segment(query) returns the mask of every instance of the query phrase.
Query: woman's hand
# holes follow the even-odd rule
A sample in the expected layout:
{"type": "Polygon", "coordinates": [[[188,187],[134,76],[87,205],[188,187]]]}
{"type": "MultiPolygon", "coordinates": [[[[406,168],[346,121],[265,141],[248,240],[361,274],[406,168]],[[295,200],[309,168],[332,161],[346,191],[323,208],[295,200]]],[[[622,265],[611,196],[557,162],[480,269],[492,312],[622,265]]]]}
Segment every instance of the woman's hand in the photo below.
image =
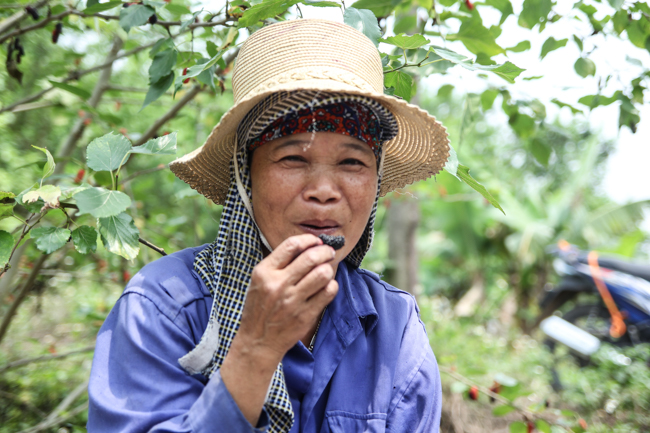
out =
{"type": "Polygon", "coordinates": [[[273,372],[287,351],[314,328],[323,310],[333,299],[338,291],[338,283],[334,280],[335,271],[330,263],[335,257],[334,249],[322,243],[316,236],[306,234],[288,238],[253,269],[241,321],[240,327],[220,370],[223,381],[246,418],[254,427],[257,422],[273,372]]]}

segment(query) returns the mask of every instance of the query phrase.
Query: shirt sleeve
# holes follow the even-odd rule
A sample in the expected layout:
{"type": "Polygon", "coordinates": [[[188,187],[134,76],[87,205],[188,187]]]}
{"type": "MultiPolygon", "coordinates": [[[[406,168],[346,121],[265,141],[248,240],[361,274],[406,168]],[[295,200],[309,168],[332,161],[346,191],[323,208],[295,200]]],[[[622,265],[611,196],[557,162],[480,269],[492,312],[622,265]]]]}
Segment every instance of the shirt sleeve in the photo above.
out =
{"type": "Polygon", "coordinates": [[[397,393],[394,397],[391,409],[388,414],[386,431],[392,433],[439,433],[442,405],[442,391],[439,371],[436,359],[431,348],[424,326],[420,319],[415,303],[403,336],[398,365],[397,375],[400,379],[397,384],[397,393]]]}
{"type": "Polygon", "coordinates": [[[122,296],[108,316],[98,335],[89,385],[89,408],[87,428],[89,432],[234,432],[266,432],[269,425],[269,418],[265,411],[261,414],[258,426],[254,427],[245,419],[223,382],[218,371],[206,382],[204,376],[187,374],[176,361],[196,346],[194,340],[171,319],[164,306],[159,306],[144,294],[129,293],[122,296]]]}

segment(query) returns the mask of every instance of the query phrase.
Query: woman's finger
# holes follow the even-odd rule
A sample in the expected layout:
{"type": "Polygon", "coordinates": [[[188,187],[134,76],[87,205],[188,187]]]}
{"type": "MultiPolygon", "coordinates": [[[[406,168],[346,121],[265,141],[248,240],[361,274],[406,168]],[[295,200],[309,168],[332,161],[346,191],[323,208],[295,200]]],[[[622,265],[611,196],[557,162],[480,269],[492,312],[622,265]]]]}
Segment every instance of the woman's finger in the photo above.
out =
{"type": "Polygon", "coordinates": [[[335,297],[338,292],[339,288],[338,282],[335,280],[330,280],[330,282],[323,288],[314,293],[306,302],[308,308],[312,309],[317,312],[321,312],[335,297]]]}
{"type": "Polygon", "coordinates": [[[298,298],[304,301],[312,297],[317,292],[325,287],[329,282],[333,280],[335,273],[331,265],[324,263],[313,268],[298,282],[292,290],[298,298]]]}
{"type": "Polygon", "coordinates": [[[305,234],[301,235],[292,236],[286,239],[267,257],[263,260],[273,269],[283,269],[288,265],[299,255],[308,248],[318,245],[322,245],[322,241],[317,237],[311,234],[305,234]]]}
{"type": "Polygon", "coordinates": [[[329,262],[335,258],[335,252],[332,247],[325,245],[320,245],[308,249],[303,252],[290,263],[284,270],[286,273],[286,281],[288,285],[295,285],[300,281],[311,271],[318,266],[329,262]]]}

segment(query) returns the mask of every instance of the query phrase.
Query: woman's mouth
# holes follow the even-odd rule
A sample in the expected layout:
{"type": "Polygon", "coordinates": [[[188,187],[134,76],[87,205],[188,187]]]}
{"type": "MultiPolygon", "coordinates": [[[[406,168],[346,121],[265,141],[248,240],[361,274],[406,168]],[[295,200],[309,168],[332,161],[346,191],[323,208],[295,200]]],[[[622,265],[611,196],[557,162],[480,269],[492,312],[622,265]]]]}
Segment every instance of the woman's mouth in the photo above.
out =
{"type": "Polygon", "coordinates": [[[335,221],[329,220],[309,220],[307,221],[303,221],[298,224],[302,231],[313,234],[317,236],[321,234],[334,235],[336,231],[340,229],[340,227],[335,221]]]}

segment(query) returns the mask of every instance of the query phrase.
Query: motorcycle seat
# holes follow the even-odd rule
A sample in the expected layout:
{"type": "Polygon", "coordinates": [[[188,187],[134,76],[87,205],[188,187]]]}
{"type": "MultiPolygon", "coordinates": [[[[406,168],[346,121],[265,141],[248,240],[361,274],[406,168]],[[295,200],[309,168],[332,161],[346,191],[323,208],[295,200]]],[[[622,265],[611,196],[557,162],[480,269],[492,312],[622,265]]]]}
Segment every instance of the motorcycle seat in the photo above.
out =
{"type": "MultiPolygon", "coordinates": [[[[598,262],[601,267],[625,273],[650,281],[650,265],[636,263],[632,263],[608,257],[599,257],[598,262]]],[[[578,260],[580,263],[588,264],[587,255],[581,255],[578,260]]]]}

